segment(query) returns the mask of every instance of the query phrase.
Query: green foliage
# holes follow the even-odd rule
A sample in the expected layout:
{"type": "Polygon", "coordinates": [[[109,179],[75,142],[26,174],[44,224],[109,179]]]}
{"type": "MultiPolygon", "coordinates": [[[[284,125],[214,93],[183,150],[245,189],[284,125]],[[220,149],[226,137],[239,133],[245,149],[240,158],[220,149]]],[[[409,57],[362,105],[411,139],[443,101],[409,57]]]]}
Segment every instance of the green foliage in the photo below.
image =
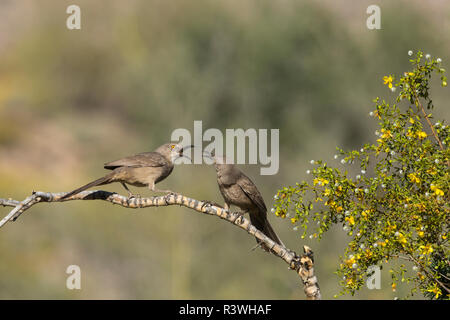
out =
{"type": "Polygon", "coordinates": [[[394,292],[399,280],[414,284],[411,295],[419,289],[430,298],[449,298],[449,251],[448,240],[449,200],[450,128],[442,120],[433,125],[423,104],[429,109],[433,108],[430,92],[430,81],[433,73],[439,74],[442,86],[448,85],[440,59],[433,59],[418,52],[415,59],[410,60],[413,69],[395,81],[393,76],[383,77],[384,83],[394,92],[399,90],[396,103],[391,104],[378,98],[374,100],[375,108],[369,115],[379,120],[379,129],[374,133],[379,137],[375,144],[365,144],[362,149],[346,152],[338,147],[339,155],[334,156],[344,166],[356,167],[360,173],[355,177],[350,176],[348,170],[331,166],[324,162],[311,160],[315,168],[306,172],[312,175],[312,182],[303,181],[292,187],[281,188],[275,197],[275,207],[272,211],[282,219],[294,212],[290,220],[296,230],[300,228],[304,239],[311,219],[316,222],[316,228],[309,237],[320,239],[333,224],[341,225],[350,238],[336,274],[341,276],[342,293],[354,293],[365,283],[367,267],[398,259],[413,263],[413,274],[409,276],[405,264],[391,268],[392,286],[394,292]]]}

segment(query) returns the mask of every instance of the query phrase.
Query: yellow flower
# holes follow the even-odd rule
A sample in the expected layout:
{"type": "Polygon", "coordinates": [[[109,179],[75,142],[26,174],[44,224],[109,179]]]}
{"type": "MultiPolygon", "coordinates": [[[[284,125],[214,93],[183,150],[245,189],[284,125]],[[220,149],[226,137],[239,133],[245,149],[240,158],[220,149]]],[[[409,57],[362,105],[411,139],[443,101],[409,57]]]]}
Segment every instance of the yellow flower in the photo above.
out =
{"type": "Polygon", "coordinates": [[[391,138],[392,136],[392,134],[390,130],[381,129],[381,132],[384,134],[380,137],[383,139],[391,138]]]}
{"type": "Polygon", "coordinates": [[[348,217],[346,217],[345,220],[346,221],[351,225],[354,225],[355,224],[354,217],[352,216],[348,217]]]}
{"type": "Polygon", "coordinates": [[[324,185],[328,184],[329,182],[328,180],[321,178],[315,178],[313,181],[314,185],[318,184],[319,182],[324,185]]]}
{"type": "Polygon", "coordinates": [[[291,218],[291,223],[294,224],[299,220],[295,217],[293,218],[291,218]]]}
{"type": "Polygon", "coordinates": [[[384,76],[383,79],[385,85],[387,84],[389,88],[392,88],[393,84],[392,86],[393,79],[391,75],[387,76],[384,76]]]}
{"type": "Polygon", "coordinates": [[[431,186],[430,184],[430,188],[432,192],[433,191],[437,196],[444,196],[444,192],[436,186],[432,184],[431,186]]]}
{"type": "Polygon", "coordinates": [[[418,233],[419,237],[423,237],[424,236],[424,232],[422,231],[418,231],[418,233]]]}
{"type": "Polygon", "coordinates": [[[396,283],[392,283],[391,288],[392,286],[392,291],[396,291],[396,283]]]}
{"type": "Polygon", "coordinates": [[[388,239],[384,240],[386,241],[380,242],[380,244],[382,247],[386,247],[386,246],[389,241],[388,239]]]}
{"type": "Polygon", "coordinates": [[[422,254],[427,255],[433,252],[434,251],[431,245],[432,244],[426,244],[428,245],[424,246],[423,245],[418,248],[422,251],[422,254]]]}
{"type": "Polygon", "coordinates": [[[409,121],[412,125],[413,124],[415,123],[415,120],[412,118],[410,118],[409,121]]]}
{"type": "Polygon", "coordinates": [[[351,257],[351,258],[345,261],[348,266],[352,266],[356,261],[354,257],[351,257]]]}
{"type": "Polygon", "coordinates": [[[403,245],[401,246],[405,246],[407,242],[406,238],[405,237],[401,232],[398,237],[398,241],[403,245]]]}
{"type": "Polygon", "coordinates": [[[420,140],[424,139],[428,136],[427,135],[424,131],[419,131],[421,132],[417,132],[417,135],[420,140]]]}
{"type": "Polygon", "coordinates": [[[323,194],[325,196],[329,196],[331,193],[330,189],[326,188],[323,194]]]}
{"type": "Polygon", "coordinates": [[[416,177],[418,176],[414,173],[410,173],[412,174],[408,174],[408,178],[409,178],[411,182],[415,183],[420,184],[420,180],[421,181],[419,177],[416,177]]]}
{"type": "Polygon", "coordinates": [[[406,136],[409,137],[413,137],[414,135],[413,130],[412,132],[411,128],[409,128],[407,133],[406,136]]]}
{"type": "Polygon", "coordinates": [[[439,287],[438,289],[436,282],[433,287],[434,288],[428,289],[427,290],[427,291],[435,294],[435,297],[436,299],[439,298],[440,295],[442,295],[442,293],[440,289],[439,287]]]}

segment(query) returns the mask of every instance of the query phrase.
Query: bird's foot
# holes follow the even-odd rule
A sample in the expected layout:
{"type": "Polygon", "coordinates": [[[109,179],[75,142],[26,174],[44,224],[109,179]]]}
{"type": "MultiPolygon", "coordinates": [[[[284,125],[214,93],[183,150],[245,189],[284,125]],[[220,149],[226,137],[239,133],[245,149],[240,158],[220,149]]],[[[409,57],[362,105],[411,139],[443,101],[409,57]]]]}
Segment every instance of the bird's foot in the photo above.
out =
{"type": "Polygon", "coordinates": [[[223,209],[223,207],[215,202],[207,200],[202,200],[200,201],[204,203],[202,205],[201,208],[202,209],[206,207],[210,207],[213,206],[218,207],[223,209]]]}
{"type": "Polygon", "coordinates": [[[164,191],[166,194],[166,196],[171,196],[171,195],[175,196],[175,197],[180,195],[181,194],[170,190],[166,190],[164,191]]]}
{"type": "Polygon", "coordinates": [[[161,190],[153,188],[154,189],[150,189],[154,192],[162,193],[166,193],[166,195],[176,195],[174,196],[180,195],[179,193],[169,190],[161,190]]]}
{"type": "Polygon", "coordinates": [[[130,192],[128,194],[128,199],[135,199],[133,198],[140,199],[141,197],[141,195],[139,194],[134,194],[130,192]]]}
{"type": "Polygon", "coordinates": [[[164,197],[164,202],[165,200],[166,204],[169,204],[169,198],[172,196],[176,197],[175,198],[180,195],[182,194],[180,194],[169,190],[165,190],[166,194],[164,197]]]}
{"type": "Polygon", "coordinates": [[[169,200],[171,196],[174,196],[176,200],[177,195],[178,196],[182,194],[168,190],[165,190],[166,194],[164,196],[164,202],[165,200],[166,204],[169,204],[169,200]]]}

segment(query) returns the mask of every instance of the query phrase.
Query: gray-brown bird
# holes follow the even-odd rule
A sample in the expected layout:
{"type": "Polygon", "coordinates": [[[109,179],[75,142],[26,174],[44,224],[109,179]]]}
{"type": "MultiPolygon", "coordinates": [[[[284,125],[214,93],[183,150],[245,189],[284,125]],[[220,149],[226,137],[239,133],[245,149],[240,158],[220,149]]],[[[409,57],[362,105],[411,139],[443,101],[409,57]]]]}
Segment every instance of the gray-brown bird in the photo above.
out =
{"type": "MultiPolygon", "coordinates": [[[[217,180],[220,190],[225,202],[224,208],[228,210],[231,205],[235,205],[245,212],[248,212],[250,217],[251,223],[259,230],[275,242],[284,246],[284,245],[275,232],[269,222],[267,216],[267,209],[262,196],[253,182],[241,171],[234,165],[226,162],[226,159],[222,157],[214,157],[214,163],[217,175],[217,180]]],[[[257,238],[257,242],[264,250],[269,251],[266,245],[262,243],[257,238]]]]}
{"type": "Polygon", "coordinates": [[[159,190],[155,188],[156,183],[160,182],[170,175],[174,167],[174,161],[178,158],[183,156],[183,151],[188,148],[193,147],[192,145],[184,147],[178,144],[170,143],[166,143],[152,152],[146,152],[134,155],[110,162],[105,164],[103,168],[112,170],[112,172],[102,177],[64,195],[61,199],[64,199],[81,192],[91,187],[103,185],[115,182],[120,182],[127,191],[129,197],[135,197],[128,188],[127,184],[139,187],[148,187],[155,192],[161,192],[174,193],[169,190],[159,190]]]}

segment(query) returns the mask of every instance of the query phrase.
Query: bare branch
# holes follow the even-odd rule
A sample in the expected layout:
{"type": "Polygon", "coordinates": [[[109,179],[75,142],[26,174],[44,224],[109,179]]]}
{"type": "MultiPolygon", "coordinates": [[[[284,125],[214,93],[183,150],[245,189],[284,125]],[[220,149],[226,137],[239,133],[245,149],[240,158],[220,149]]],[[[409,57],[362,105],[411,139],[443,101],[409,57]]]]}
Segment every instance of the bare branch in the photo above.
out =
{"type": "Polygon", "coordinates": [[[237,226],[267,245],[270,249],[270,253],[280,258],[288,264],[290,269],[295,270],[302,280],[306,297],[312,300],[321,299],[321,295],[316,276],[314,274],[314,269],[313,252],[308,246],[303,246],[304,254],[300,256],[293,251],[285,247],[274,242],[251,224],[249,220],[244,217],[242,213],[232,212],[206,202],[197,200],[178,194],[169,194],[164,196],[160,196],[147,198],[128,198],[118,194],[100,190],[91,190],[85,191],[62,200],[61,199],[66,193],[33,192],[33,194],[21,202],[16,200],[8,199],[0,199],[0,205],[15,207],[0,222],[0,228],[10,221],[14,221],[25,211],[29,209],[34,205],[41,202],[60,202],[76,200],[103,200],[129,208],[135,209],[139,208],[178,205],[189,208],[201,213],[216,216],[237,226]]]}
{"type": "Polygon", "coordinates": [[[5,206],[3,207],[8,206],[14,207],[16,206],[20,203],[19,201],[11,199],[4,199],[0,198],[0,205],[5,206]]]}

